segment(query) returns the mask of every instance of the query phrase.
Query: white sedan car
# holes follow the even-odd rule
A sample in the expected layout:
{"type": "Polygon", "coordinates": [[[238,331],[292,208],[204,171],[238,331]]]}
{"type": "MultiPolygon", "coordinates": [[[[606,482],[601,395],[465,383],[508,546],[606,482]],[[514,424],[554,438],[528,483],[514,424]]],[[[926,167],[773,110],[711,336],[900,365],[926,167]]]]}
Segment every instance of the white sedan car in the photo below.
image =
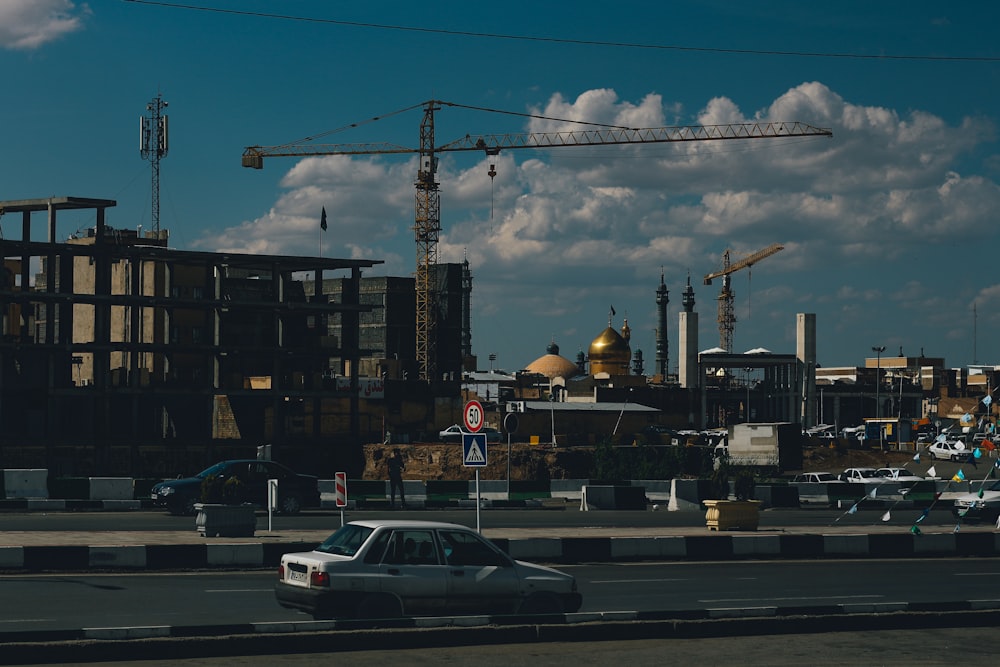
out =
{"type": "Polygon", "coordinates": [[[560,571],[512,559],[476,531],[460,525],[427,521],[375,520],[350,522],[335,532],[313,551],[285,554],[281,557],[275,593],[280,606],[304,611],[316,618],[348,618],[379,619],[413,615],[468,614],[555,614],[576,612],[583,603],[574,577],[560,571]]]}
{"type": "Polygon", "coordinates": [[[909,482],[913,482],[924,481],[923,477],[914,474],[905,468],[897,467],[887,467],[885,468],[880,468],[876,470],[876,476],[883,477],[886,481],[909,482]]]}
{"type": "Polygon", "coordinates": [[[963,443],[956,441],[936,441],[927,448],[928,453],[932,459],[944,459],[953,461],[964,460],[969,456],[970,452],[963,443]]]}
{"type": "MultiPolygon", "coordinates": [[[[463,435],[472,433],[459,425],[455,424],[439,432],[439,439],[443,442],[454,442],[461,443],[463,439],[463,435]]],[[[501,442],[502,435],[497,429],[490,427],[483,427],[479,432],[485,434],[488,443],[497,443],[501,442]]]]}
{"type": "Polygon", "coordinates": [[[970,493],[959,496],[953,502],[953,513],[957,518],[978,519],[996,521],[1000,515],[1000,479],[989,485],[970,493]]]}
{"type": "Polygon", "coordinates": [[[841,473],[840,478],[845,481],[855,483],[882,483],[888,480],[876,475],[876,468],[860,467],[846,469],[841,473]]]}

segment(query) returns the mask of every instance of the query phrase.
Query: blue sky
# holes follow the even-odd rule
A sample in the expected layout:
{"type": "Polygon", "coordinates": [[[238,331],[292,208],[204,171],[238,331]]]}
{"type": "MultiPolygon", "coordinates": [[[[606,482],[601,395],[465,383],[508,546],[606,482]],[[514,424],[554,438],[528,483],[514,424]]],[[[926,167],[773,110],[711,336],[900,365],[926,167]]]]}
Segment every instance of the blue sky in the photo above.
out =
{"type": "MultiPolygon", "coordinates": [[[[1000,285],[996,276],[1000,165],[997,140],[1000,53],[995,38],[1000,5],[976,2],[838,2],[819,7],[798,2],[627,2],[615,3],[324,2],[316,0],[188,0],[182,3],[115,0],[3,0],[0,4],[0,66],[7,94],[0,106],[0,200],[67,195],[116,199],[108,224],[123,228],[150,227],[150,166],[138,153],[138,118],[158,93],[169,103],[171,150],[161,163],[160,220],[176,248],[384,259],[376,274],[409,275],[414,271],[413,209],[414,156],[269,158],[261,171],[240,168],[244,146],[280,144],[346,127],[321,139],[329,143],[388,142],[417,147],[421,103],[430,98],[487,109],[636,127],[767,120],[800,121],[834,130],[834,137],[502,152],[491,187],[488,158],[477,153],[441,155],[441,262],[469,259],[474,277],[472,341],[483,367],[495,352],[498,367],[517,371],[542,354],[552,338],[571,360],[602,331],[612,305],[653,369],[656,289],[662,270],[669,289],[670,364],[676,368],[677,315],[688,274],[695,289],[702,350],[718,345],[717,282],[703,287],[702,276],[720,268],[726,248],[734,259],[778,242],[786,249],[733,277],[737,320],[733,348],[794,352],[795,313],[817,314],[819,360],[823,366],[860,365],[873,346],[946,359],[947,365],[999,364],[1000,285]],[[318,233],[319,210],[325,206],[331,222],[327,234],[318,233]]],[[[438,143],[472,134],[552,130],[560,124],[508,114],[447,108],[436,115],[438,143]]],[[[58,232],[65,237],[94,223],[62,214],[58,232]]],[[[3,232],[14,237],[20,228],[0,217],[3,232]]]]}

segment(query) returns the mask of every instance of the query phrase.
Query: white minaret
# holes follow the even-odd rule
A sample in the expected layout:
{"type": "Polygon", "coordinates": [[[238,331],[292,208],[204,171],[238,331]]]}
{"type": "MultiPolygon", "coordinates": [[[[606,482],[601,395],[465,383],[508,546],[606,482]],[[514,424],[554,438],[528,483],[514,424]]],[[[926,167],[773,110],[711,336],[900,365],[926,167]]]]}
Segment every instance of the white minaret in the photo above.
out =
{"type": "Polygon", "coordinates": [[[816,314],[798,313],[796,323],[797,358],[802,370],[802,392],[801,421],[804,428],[810,428],[817,425],[817,408],[815,399],[816,387],[816,314]]]}
{"type": "Polygon", "coordinates": [[[680,314],[678,344],[679,351],[678,370],[678,378],[681,388],[697,388],[701,385],[698,369],[698,314],[693,310],[695,303],[694,292],[688,275],[687,285],[683,293],[682,302],[683,310],[680,314]]]}

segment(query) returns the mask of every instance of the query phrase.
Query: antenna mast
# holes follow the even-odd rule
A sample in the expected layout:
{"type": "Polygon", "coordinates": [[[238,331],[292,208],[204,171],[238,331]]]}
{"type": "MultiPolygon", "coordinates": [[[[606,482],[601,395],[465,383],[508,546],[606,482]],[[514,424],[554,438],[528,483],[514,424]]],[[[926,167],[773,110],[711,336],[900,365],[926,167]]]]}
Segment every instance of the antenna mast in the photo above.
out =
{"type": "Polygon", "coordinates": [[[159,238],[160,227],[159,200],[160,160],[168,153],[168,117],[161,112],[168,106],[159,93],[146,107],[150,115],[140,117],[140,152],[143,159],[150,160],[152,165],[151,190],[151,220],[155,237],[159,238]]]}

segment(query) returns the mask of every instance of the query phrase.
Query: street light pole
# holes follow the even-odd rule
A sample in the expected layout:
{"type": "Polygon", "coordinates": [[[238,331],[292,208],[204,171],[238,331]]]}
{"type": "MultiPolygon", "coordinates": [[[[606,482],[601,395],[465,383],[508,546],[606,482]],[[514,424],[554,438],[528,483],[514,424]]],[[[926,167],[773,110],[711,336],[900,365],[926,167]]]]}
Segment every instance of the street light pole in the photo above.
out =
{"type": "Polygon", "coordinates": [[[744,370],[746,371],[746,394],[745,417],[745,423],[751,423],[750,414],[750,375],[753,369],[747,366],[744,370]]]}
{"type": "Polygon", "coordinates": [[[876,390],[876,420],[879,431],[879,449],[881,450],[883,445],[882,438],[882,425],[880,419],[880,354],[886,349],[885,346],[872,346],[872,351],[876,353],[877,357],[876,390]]]}

